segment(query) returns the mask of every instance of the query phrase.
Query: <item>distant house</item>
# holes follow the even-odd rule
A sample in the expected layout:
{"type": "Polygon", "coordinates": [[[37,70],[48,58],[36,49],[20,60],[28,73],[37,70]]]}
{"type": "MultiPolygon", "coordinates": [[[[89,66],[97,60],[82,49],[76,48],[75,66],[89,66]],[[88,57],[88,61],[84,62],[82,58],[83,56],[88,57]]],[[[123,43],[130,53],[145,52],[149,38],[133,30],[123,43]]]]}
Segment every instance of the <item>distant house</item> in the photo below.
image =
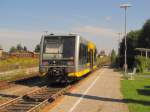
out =
{"type": "Polygon", "coordinates": [[[27,57],[38,58],[39,57],[39,53],[32,52],[28,51],[29,52],[13,52],[9,54],[11,57],[21,57],[19,58],[23,57],[27,57]]]}
{"type": "Polygon", "coordinates": [[[103,51],[100,51],[99,55],[97,56],[101,58],[105,56],[106,56],[105,50],[101,50],[103,51]]]}

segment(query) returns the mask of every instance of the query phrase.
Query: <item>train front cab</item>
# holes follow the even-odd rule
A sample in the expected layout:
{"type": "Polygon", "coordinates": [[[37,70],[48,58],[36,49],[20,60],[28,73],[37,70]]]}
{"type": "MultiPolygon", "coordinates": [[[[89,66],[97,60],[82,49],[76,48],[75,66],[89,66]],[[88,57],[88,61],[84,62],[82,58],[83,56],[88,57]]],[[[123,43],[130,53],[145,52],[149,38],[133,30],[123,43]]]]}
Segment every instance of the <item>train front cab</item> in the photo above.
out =
{"type": "Polygon", "coordinates": [[[46,35],[41,38],[41,42],[40,44],[41,48],[40,55],[40,61],[39,68],[40,76],[47,76],[51,78],[54,77],[58,78],[59,77],[67,77],[68,73],[73,72],[75,72],[75,55],[76,37],[75,35],[46,35]]]}

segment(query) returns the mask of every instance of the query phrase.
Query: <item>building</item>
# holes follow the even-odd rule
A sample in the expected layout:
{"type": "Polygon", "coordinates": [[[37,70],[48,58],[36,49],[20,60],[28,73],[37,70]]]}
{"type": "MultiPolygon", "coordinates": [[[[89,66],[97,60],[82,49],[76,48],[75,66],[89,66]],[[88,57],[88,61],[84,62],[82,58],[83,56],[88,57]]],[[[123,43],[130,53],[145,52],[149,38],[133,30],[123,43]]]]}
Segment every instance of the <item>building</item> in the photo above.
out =
{"type": "Polygon", "coordinates": [[[98,57],[102,58],[106,56],[105,50],[104,50],[100,51],[100,53],[98,55],[98,57]]]}
{"type": "Polygon", "coordinates": [[[29,52],[15,52],[9,53],[9,56],[14,57],[22,58],[23,57],[27,57],[38,58],[39,57],[39,53],[31,52],[27,51],[29,52]]]}

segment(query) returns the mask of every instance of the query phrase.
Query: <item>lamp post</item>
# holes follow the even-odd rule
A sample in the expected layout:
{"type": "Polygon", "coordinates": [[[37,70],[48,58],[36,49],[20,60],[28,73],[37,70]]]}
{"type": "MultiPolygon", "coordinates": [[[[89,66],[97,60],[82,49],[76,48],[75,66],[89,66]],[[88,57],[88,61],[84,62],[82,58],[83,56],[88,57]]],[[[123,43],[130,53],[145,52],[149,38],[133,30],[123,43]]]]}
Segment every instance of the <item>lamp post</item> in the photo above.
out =
{"type": "Polygon", "coordinates": [[[125,10],[125,29],[124,27],[125,31],[125,36],[124,34],[125,42],[125,53],[124,51],[125,55],[124,62],[125,60],[124,65],[125,75],[127,72],[127,45],[126,38],[127,34],[126,29],[127,24],[126,26],[127,21],[126,23],[126,18],[127,14],[126,16],[127,8],[132,6],[129,4],[122,4],[121,3],[120,8],[124,8],[125,10]]]}

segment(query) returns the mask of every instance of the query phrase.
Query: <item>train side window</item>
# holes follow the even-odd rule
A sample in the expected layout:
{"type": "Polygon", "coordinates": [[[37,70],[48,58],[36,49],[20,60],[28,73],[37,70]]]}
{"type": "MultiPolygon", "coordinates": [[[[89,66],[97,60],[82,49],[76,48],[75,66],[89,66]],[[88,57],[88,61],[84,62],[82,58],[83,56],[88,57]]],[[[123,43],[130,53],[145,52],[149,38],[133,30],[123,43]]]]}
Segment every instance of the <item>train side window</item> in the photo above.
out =
{"type": "Polygon", "coordinates": [[[88,55],[88,50],[87,45],[84,44],[84,56],[83,54],[84,60],[84,64],[88,62],[88,57],[87,53],[88,55]]]}
{"type": "Polygon", "coordinates": [[[86,44],[86,49],[85,53],[86,57],[86,63],[88,63],[88,46],[86,44]]]}
{"type": "Polygon", "coordinates": [[[95,49],[94,56],[94,60],[96,63],[96,61],[97,49],[95,49]]]}
{"type": "Polygon", "coordinates": [[[90,62],[90,50],[88,53],[88,62],[90,62]]]}
{"type": "Polygon", "coordinates": [[[82,44],[80,44],[79,53],[79,63],[82,64],[82,63],[83,58],[82,60],[83,51],[82,53],[83,49],[82,44]]]}
{"type": "Polygon", "coordinates": [[[86,45],[82,43],[80,45],[79,58],[80,65],[81,64],[86,64],[88,59],[87,51],[88,53],[87,45],[86,45]]]}

